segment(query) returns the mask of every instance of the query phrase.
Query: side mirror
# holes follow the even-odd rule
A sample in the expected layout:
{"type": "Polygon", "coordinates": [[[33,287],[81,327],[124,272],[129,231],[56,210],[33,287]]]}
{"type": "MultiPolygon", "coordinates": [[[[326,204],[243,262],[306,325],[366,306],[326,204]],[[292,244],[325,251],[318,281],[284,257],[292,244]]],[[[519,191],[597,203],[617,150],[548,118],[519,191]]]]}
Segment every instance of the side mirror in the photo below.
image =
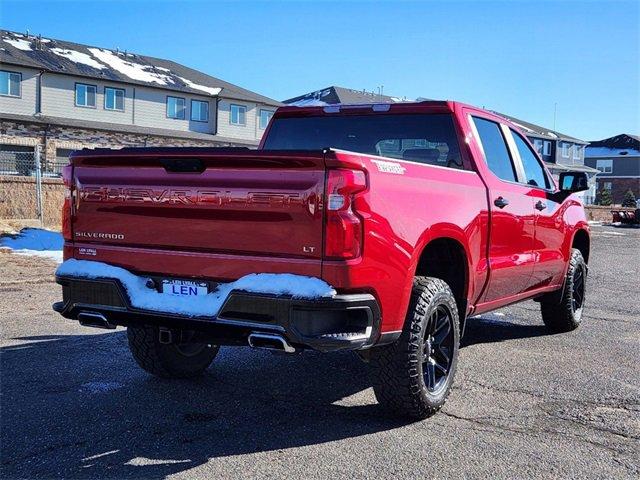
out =
{"type": "Polygon", "coordinates": [[[571,171],[560,173],[559,178],[560,191],[569,194],[589,190],[588,179],[588,175],[584,172],[580,172],[571,171]]]}

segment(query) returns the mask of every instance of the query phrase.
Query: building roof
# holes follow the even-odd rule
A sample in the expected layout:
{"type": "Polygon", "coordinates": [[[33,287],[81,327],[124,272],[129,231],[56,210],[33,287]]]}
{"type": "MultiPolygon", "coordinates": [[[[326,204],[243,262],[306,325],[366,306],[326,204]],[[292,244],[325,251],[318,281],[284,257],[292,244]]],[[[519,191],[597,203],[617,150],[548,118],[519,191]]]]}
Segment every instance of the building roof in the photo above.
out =
{"type": "Polygon", "coordinates": [[[587,145],[589,142],[561,133],[557,131],[553,130],[519,119],[515,117],[498,112],[492,111],[496,114],[505,118],[520,128],[526,135],[543,138],[550,140],[558,140],[585,145],[587,145]]]}
{"type": "Polygon", "coordinates": [[[619,134],[619,135],[601,140],[595,141],[590,142],[589,147],[604,147],[622,149],[631,149],[640,150],[640,137],[635,135],[627,134],[619,134]]]}
{"type": "MultiPolygon", "coordinates": [[[[330,86],[323,89],[308,93],[282,101],[286,104],[294,106],[321,106],[339,104],[357,104],[392,103],[412,101],[404,97],[397,97],[382,95],[376,93],[356,90],[335,86],[330,86]]],[[[492,112],[507,119],[522,129],[525,134],[551,140],[561,140],[586,145],[588,142],[559,132],[524,121],[508,115],[497,112],[492,112]]],[[[426,98],[419,98],[418,101],[429,100],[426,98]]]]}
{"type": "Polygon", "coordinates": [[[234,145],[257,146],[258,142],[256,141],[225,137],[197,132],[145,127],[136,125],[91,121],[41,115],[34,116],[0,113],[0,119],[4,120],[39,124],[91,129],[145,135],[187,139],[234,144],[234,145]]]}
{"type": "Polygon", "coordinates": [[[278,101],[258,94],[172,61],[121,51],[89,46],[66,41],[23,34],[0,29],[0,63],[32,68],[57,73],[159,88],[207,96],[217,96],[276,106],[281,105],[278,101]]]}
{"type": "Polygon", "coordinates": [[[627,134],[621,134],[616,136],[601,140],[591,142],[585,151],[585,157],[605,157],[609,158],[620,157],[636,157],[640,156],[640,137],[635,135],[627,134]]]}
{"type": "Polygon", "coordinates": [[[394,103],[408,101],[406,98],[395,97],[362,90],[356,90],[335,86],[329,86],[329,87],[288,99],[283,101],[283,103],[294,106],[320,106],[340,104],[363,104],[394,103]]]}

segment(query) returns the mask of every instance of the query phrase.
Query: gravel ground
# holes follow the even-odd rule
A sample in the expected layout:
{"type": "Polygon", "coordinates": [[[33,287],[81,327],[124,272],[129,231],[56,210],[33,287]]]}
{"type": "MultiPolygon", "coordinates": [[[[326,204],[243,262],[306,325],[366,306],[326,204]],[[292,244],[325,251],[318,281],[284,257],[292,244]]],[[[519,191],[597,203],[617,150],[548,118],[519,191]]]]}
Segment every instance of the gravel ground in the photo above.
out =
{"type": "Polygon", "coordinates": [[[638,303],[640,267],[640,230],[594,227],[586,312],[581,328],[569,334],[549,335],[542,325],[537,303],[528,302],[470,320],[463,344],[455,389],[442,412],[426,421],[408,424],[386,416],[376,404],[367,376],[367,366],[351,354],[283,356],[243,349],[224,349],[204,377],[196,381],[164,381],[147,376],[134,363],[127,349],[125,330],[107,332],[83,328],[53,313],[49,306],[61,296],[51,276],[55,264],[39,259],[0,253],[0,335],[1,478],[174,478],[297,477],[313,478],[390,477],[509,477],[638,478],[640,474],[640,307],[638,303]]]}

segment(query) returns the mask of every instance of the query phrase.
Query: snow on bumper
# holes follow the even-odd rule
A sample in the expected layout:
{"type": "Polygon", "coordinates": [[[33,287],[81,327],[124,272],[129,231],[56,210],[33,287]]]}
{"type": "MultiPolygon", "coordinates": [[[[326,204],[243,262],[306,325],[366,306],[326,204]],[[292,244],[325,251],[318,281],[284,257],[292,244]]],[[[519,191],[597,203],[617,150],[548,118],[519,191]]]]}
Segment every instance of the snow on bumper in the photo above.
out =
{"type": "Polygon", "coordinates": [[[100,262],[71,259],[60,264],[55,276],[97,280],[102,279],[119,281],[126,291],[132,306],[139,309],[164,313],[170,313],[193,317],[216,316],[232,290],[263,294],[286,295],[299,299],[310,299],[331,298],[336,296],[336,291],[328,284],[320,279],[290,274],[274,274],[260,273],[247,275],[233,282],[220,284],[216,290],[206,295],[187,298],[183,297],[163,294],[147,286],[148,277],[138,276],[125,269],[100,262]]]}

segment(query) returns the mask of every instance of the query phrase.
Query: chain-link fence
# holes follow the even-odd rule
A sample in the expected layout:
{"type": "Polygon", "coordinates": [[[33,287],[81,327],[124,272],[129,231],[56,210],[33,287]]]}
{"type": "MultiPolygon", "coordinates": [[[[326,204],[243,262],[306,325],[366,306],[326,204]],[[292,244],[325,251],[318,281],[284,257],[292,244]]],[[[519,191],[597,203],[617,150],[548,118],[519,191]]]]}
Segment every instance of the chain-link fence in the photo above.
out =
{"type": "Polygon", "coordinates": [[[14,175],[21,176],[36,177],[38,173],[43,177],[61,177],[63,167],[69,163],[67,159],[62,159],[58,158],[54,161],[38,161],[37,155],[39,155],[39,150],[32,151],[0,151],[0,175],[14,175]]]}
{"type": "Polygon", "coordinates": [[[41,147],[32,148],[20,147],[0,150],[0,218],[28,220],[39,220],[40,223],[57,224],[64,188],[58,179],[62,176],[62,168],[69,163],[68,158],[60,157],[48,162],[44,160],[41,147]]]}
{"type": "Polygon", "coordinates": [[[36,176],[36,165],[35,152],[0,151],[0,175],[36,176]]]}

